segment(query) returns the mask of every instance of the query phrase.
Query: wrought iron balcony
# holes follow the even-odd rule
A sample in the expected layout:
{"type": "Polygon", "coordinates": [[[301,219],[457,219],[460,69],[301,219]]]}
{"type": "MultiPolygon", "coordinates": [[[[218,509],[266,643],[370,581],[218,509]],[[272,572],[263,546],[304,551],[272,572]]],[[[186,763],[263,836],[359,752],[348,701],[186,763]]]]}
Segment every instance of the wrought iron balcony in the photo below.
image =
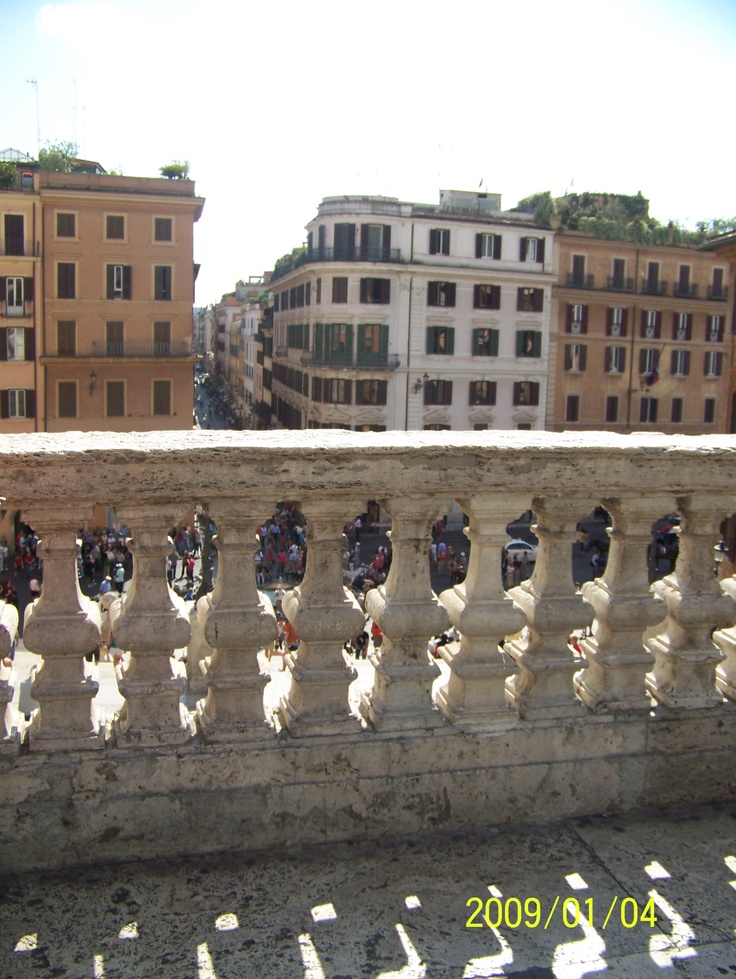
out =
{"type": "Polygon", "coordinates": [[[642,282],[642,293],[648,295],[657,295],[662,296],[667,295],[668,287],[668,282],[664,280],[654,280],[644,279],[642,282]]]}
{"type": "Polygon", "coordinates": [[[313,248],[311,252],[307,252],[306,261],[311,262],[354,261],[396,263],[402,263],[401,251],[397,248],[369,247],[356,246],[351,249],[347,248],[333,247],[313,248]]]}
{"type": "Polygon", "coordinates": [[[697,298],[698,294],[698,285],[695,283],[681,283],[678,281],[674,286],[674,293],[675,297],[684,298],[697,298]]]}
{"type": "Polygon", "coordinates": [[[635,289],[634,278],[615,276],[609,276],[607,280],[607,287],[609,291],[630,292],[634,293],[635,289]]]}
{"type": "Polygon", "coordinates": [[[300,358],[302,365],[317,367],[327,367],[344,370],[396,371],[400,363],[399,357],[393,354],[383,353],[321,352],[304,351],[300,358]]]}
{"type": "Polygon", "coordinates": [[[33,300],[29,300],[17,305],[8,303],[4,299],[0,304],[0,316],[11,318],[27,318],[33,316],[33,300]]]}
{"type": "Polygon", "coordinates": [[[707,290],[707,298],[710,300],[727,301],[728,297],[728,286],[723,285],[721,286],[708,285],[707,290]]]}
{"type": "Polygon", "coordinates": [[[568,287],[587,289],[591,289],[595,288],[594,274],[580,274],[572,272],[567,272],[567,283],[568,287]]]}
{"type": "Polygon", "coordinates": [[[185,357],[191,354],[190,346],[186,341],[166,342],[152,342],[124,341],[116,342],[94,341],[92,345],[92,355],[98,357],[127,358],[158,358],[185,357]]]}
{"type": "Polygon", "coordinates": [[[0,238],[0,255],[7,256],[17,256],[36,257],[40,254],[38,243],[30,240],[19,238],[0,238]]]}

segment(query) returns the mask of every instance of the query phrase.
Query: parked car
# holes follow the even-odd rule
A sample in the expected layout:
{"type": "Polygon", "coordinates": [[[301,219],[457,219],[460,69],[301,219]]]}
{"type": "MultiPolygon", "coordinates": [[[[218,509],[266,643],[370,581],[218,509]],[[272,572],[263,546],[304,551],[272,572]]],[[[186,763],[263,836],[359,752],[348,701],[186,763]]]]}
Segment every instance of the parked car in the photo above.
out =
{"type": "Polygon", "coordinates": [[[525,552],[528,556],[528,562],[533,565],[536,561],[538,550],[538,546],[520,539],[512,539],[506,544],[504,549],[508,556],[512,558],[515,554],[521,557],[525,552]]]}

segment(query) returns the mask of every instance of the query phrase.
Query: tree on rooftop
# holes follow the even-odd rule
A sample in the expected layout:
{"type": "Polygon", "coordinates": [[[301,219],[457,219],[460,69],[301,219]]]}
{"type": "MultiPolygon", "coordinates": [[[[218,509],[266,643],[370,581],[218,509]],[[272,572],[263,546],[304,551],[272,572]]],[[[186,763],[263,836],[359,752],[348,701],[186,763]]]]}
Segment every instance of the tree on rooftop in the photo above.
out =
{"type": "Polygon", "coordinates": [[[172,161],[171,163],[160,168],[160,175],[169,179],[186,179],[189,175],[189,161],[172,161]]]}
{"type": "Polygon", "coordinates": [[[16,183],[16,164],[12,161],[0,161],[0,189],[5,190],[12,189],[16,183]]]}
{"type": "Polygon", "coordinates": [[[39,165],[41,170],[53,172],[71,172],[78,150],[77,145],[71,142],[62,142],[54,144],[48,143],[46,147],[39,151],[39,165]]]}

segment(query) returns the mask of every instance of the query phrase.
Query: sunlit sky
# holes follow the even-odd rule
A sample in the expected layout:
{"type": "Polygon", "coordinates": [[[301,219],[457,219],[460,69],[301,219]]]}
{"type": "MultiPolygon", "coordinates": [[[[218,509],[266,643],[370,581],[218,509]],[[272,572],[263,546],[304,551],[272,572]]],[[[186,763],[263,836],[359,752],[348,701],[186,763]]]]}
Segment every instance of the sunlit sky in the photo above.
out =
{"type": "Polygon", "coordinates": [[[736,77],[736,0],[567,0],[515,3],[493,0],[332,2],[235,3],[231,0],[103,0],[47,4],[0,0],[0,82],[4,96],[0,145],[37,155],[39,142],[76,141],[80,155],[130,175],[158,176],[160,165],[186,159],[206,208],[195,231],[195,261],[201,263],[196,303],[214,303],[240,279],[260,273],[307,236],[304,229],[323,197],[341,194],[379,194],[437,204],[439,187],[500,192],[505,209],[535,191],[602,190],[648,196],[653,216],[693,226],[696,220],[736,215],[736,187],[733,177],[734,128],[729,107],[736,77]]]}

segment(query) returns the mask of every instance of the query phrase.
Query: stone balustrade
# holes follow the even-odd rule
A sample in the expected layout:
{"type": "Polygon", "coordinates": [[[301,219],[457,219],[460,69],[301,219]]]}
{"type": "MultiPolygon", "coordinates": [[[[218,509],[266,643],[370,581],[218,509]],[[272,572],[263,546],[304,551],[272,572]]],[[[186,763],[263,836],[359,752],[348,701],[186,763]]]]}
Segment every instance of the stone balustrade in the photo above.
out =
{"type": "MultiPolygon", "coordinates": [[[[38,533],[44,565],[44,592],[27,617],[24,645],[43,658],[31,690],[40,706],[21,735],[8,723],[0,757],[3,870],[421,831],[423,827],[478,825],[651,805],[685,804],[732,797],[736,781],[736,584],[715,578],[713,550],[722,520],[736,510],[734,438],[522,432],[360,434],[333,432],[87,434],[39,435],[0,438],[3,498],[38,533]],[[96,505],[112,506],[130,531],[135,570],[129,592],[109,605],[111,633],[127,657],[117,676],[123,706],[111,726],[95,729],[91,704],[98,688],[82,664],[101,636],[99,606],[81,595],[75,571],[75,536],[96,505]],[[277,628],[271,599],[255,582],[255,531],[281,500],[293,500],[306,518],[308,553],[304,579],[284,596],[283,610],[301,640],[276,677],[265,672],[263,652],[277,628]],[[343,529],[371,498],[391,520],[392,566],[385,582],[367,594],[366,609],[385,637],[357,679],[342,646],[365,626],[365,612],[342,580],[343,529]],[[218,573],[215,588],[190,612],[166,584],[167,534],[194,504],[200,505],[217,525],[218,573]],[[435,595],[428,560],[432,524],[454,504],[466,513],[470,557],[465,581],[435,595]],[[611,514],[609,562],[603,575],[577,588],[571,570],[577,523],[599,505],[611,514]],[[539,549],[533,576],[505,591],[500,566],[507,523],[529,508],[536,514],[539,549]],[[674,572],[650,587],[646,561],[652,523],[667,513],[680,513],[680,555],[674,572]],[[185,709],[169,657],[192,640],[192,621],[209,650],[201,665],[207,692],[192,711],[185,709]],[[427,655],[428,640],[452,624],[461,636],[434,660],[427,655]],[[589,626],[580,657],[567,644],[571,632],[589,626]]],[[[0,650],[8,648],[16,625],[8,606],[0,610],[0,650]]],[[[0,704],[12,700],[12,673],[0,674],[0,704]]]]}

